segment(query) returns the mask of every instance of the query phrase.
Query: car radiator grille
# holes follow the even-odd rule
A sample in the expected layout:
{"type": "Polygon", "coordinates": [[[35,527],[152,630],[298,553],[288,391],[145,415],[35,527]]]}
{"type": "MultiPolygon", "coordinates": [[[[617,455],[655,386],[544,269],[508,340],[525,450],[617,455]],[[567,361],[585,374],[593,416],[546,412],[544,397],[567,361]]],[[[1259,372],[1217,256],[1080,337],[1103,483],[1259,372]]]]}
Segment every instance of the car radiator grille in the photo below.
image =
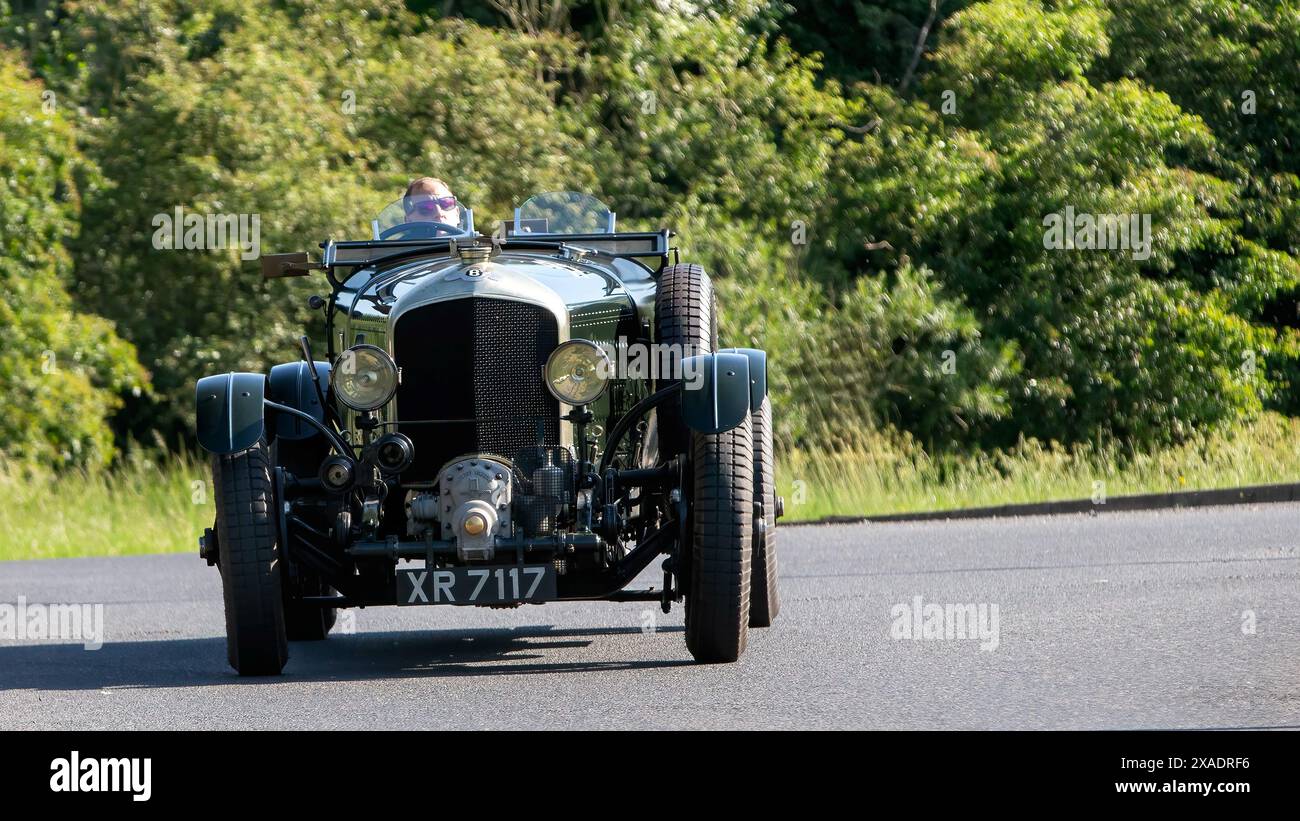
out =
{"type": "Polygon", "coordinates": [[[545,360],[559,342],[555,316],[539,305],[510,300],[474,297],[429,304],[401,314],[394,330],[394,354],[403,374],[396,401],[398,428],[413,440],[416,460],[403,475],[404,483],[431,481],[440,467],[455,456],[471,452],[491,453],[513,459],[521,449],[539,444],[559,445],[559,406],[541,381],[545,360]]]}

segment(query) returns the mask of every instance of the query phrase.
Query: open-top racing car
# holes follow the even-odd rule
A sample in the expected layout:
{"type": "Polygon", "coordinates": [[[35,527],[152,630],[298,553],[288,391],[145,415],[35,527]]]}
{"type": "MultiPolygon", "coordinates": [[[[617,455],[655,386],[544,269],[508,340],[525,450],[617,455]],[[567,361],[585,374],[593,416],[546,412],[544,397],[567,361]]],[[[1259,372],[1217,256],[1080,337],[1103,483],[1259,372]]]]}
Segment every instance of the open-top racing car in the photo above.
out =
{"type": "Polygon", "coordinates": [[[304,253],[263,256],[264,277],[325,274],[331,293],[309,303],[325,313],[325,361],[315,361],[307,335],[300,338],[300,357],[264,373],[223,373],[198,380],[197,439],[212,455],[217,517],[200,542],[200,553],[223,577],[229,663],[242,675],[279,674],[288,659],[288,641],[324,639],[340,607],[439,604],[507,607],[553,601],[582,600],[685,602],[686,646],[699,662],[735,661],[746,648],[748,628],[769,626],[778,612],[775,524],[783,504],[776,492],[765,352],[753,349],[719,349],[714,289],[701,266],[679,262],[669,232],[615,232],[615,214],[590,196],[567,192],[535,195],[489,236],[475,232],[472,211],[457,204],[457,222],[411,221],[401,199],[383,210],[365,241],[326,241],[317,262],[304,253]],[[664,556],[661,588],[626,589],[659,556],[664,556]]]}

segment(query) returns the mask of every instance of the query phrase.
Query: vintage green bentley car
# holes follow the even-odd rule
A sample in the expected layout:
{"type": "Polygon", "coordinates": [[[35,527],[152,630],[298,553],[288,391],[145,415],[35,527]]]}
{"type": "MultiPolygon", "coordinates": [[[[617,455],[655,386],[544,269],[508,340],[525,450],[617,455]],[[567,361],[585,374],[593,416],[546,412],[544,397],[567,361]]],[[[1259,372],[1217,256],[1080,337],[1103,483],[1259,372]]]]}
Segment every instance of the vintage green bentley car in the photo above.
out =
{"type": "Polygon", "coordinates": [[[196,389],[198,440],[213,456],[217,517],[200,542],[200,556],[220,569],[224,591],[229,663],[242,675],[279,674],[288,659],[288,640],[323,640],[341,607],[438,604],[504,607],[568,600],[658,601],[664,610],[685,599],[686,645],[699,662],[734,661],[745,649],[749,627],[768,627],[778,612],[775,524],[783,503],[776,493],[765,353],[759,350],[719,348],[716,301],[709,277],[698,265],[677,262],[671,232],[615,232],[615,215],[590,196],[565,192],[533,196],[488,236],[475,232],[472,211],[457,204],[455,222],[427,221],[403,199],[382,211],[367,241],[325,241],[319,261],[300,253],[263,257],[264,277],[322,274],[332,287],[309,304],[325,313],[325,361],[314,360],[308,336],[300,338],[300,357],[264,373],[224,373],[201,378],[196,389]],[[662,587],[626,589],[658,557],[664,557],[662,587]]]}

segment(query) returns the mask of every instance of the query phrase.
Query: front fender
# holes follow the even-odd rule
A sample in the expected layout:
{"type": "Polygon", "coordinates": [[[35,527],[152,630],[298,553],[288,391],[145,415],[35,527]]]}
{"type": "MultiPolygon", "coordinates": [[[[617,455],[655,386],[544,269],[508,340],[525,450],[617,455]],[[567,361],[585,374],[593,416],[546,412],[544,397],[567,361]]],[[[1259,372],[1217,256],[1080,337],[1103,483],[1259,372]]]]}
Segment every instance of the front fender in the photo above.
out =
{"type": "Polygon", "coordinates": [[[731,353],[744,355],[749,361],[750,393],[750,399],[751,409],[759,409],[768,392],[767,377],[767,353],[761,349],[745,348],[730,348],[721,350],[720,353],[731,353]]]}
{"type": "Polygon", "coordinates": [[[199,380],[196,387],[196,432],[200,444],[204,449],[216,454],[228,454],[243,451],[257,443],[264,433],[264,404],[266,379],[262,374],[248,373],[229,373],[206,377],[199,380]]]}
{"type": "MultiPolygon", "coordinates": [[[[268,380],[268,391],[271,401],[302,411],[323,424],[326,420],[326,410],[321,405],[307,364],[304,360],[276,365],[271,369],[268,380]]],[[[319,429],[298,417],[283,413],[271,412],[270,416],[275,435],[279,439],[296,440],[308,439],[320,435],[319,429]]],[[[323,391],[327,390],[330,380],[331,367],[328,363],[319,361],[313,363],[323,391]]]]}
{"type": "Polygon", "coordinates": [[[715,434],[735,428],[751,413],[750,358],[740,353],[719,352],[685,358],[682,362],[683,374],[681,394],[682,416],[688,427],[700,433],[715,434]]]}

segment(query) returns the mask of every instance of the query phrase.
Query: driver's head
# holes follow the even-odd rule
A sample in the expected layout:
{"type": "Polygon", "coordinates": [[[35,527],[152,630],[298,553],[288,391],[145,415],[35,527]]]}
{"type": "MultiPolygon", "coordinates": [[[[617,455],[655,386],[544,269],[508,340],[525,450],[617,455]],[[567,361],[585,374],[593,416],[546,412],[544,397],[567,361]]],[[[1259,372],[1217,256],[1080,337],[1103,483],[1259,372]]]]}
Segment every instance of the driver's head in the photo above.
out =
{"type": "Polygon", "coordinates": [[[431,177],[422,177],[412,181],[407,187],[403,200],[407,222],[437,222],[452,225],[460,225],[460,213],[456,200],[449,187],[444,181],[431,177]]]}

